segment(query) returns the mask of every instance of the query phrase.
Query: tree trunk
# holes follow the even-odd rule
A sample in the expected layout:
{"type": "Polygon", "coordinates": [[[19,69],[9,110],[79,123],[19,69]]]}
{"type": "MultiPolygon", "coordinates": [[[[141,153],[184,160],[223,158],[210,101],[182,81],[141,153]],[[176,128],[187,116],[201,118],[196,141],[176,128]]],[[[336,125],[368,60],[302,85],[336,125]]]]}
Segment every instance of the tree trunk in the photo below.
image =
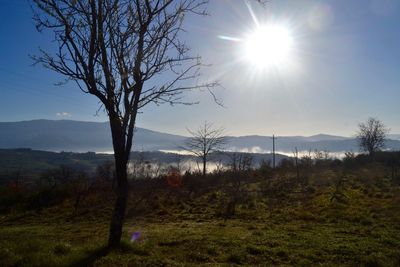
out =
{"type": "Polygon", "coordinates": [[[116,178],[117,185],[116,186],[116,200],[110,223],[109,234],[108,247],[113,248],[118,247],[120,243],[122,235],[122,230],[125,214],[127,203],[129,186],[128,184],[127,167],[129,156],[125,153],[131,153],[126,151],[126,145],[125,132],[123,131],[118,118],[114,118],[110,115],[110,124],[112,135],[114,151],[115,166],[116,178]]]}
{"type": "Polygon", "coordinates": [[[117,247],[120,243],[122,235],[122,231],[125,214],[127,204],[128,194],[128,188],[129,188],[128,184],[127,175],[127,164],[124,164],[124,162],[116,162],[116,174],[117,178],[116,199],[112,216],[110,224],[108,246],[112,248],[117,247]]]}
{"type": "Polygon", "coordinates": [[[206,174],[206,168],[207,160],[205,156],[203,156],[203,176],[207,175],[206,174]]]}

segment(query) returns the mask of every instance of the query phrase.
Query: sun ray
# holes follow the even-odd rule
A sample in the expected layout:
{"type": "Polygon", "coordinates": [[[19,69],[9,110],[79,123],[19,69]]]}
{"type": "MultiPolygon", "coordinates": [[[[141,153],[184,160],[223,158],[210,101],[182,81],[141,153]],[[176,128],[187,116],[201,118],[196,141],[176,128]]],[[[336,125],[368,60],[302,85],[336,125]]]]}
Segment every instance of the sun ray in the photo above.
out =
{"type": "Polygon", "coordinates": [[[259,21],[252,8],[251,4],[249,3],[250,2],[246,0],[245,3],[251,16],[253,20],[253,21],[258,28],[260,25],[259,21]]]}

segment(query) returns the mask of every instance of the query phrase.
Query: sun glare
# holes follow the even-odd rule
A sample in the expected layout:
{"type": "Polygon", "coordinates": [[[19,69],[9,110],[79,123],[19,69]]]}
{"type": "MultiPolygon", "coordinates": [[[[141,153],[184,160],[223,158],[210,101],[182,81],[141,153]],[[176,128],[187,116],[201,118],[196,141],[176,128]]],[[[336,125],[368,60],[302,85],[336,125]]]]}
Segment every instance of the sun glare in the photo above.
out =
{"type": "Polygon", "coordinates": [[[288,28],[280,25],[266,25],[257,27],[252,33],[250,33],[244,41],[244,53],[245,59],[258,68],[263,69],[267,67],[274,66],[278,67],[286,63],[290,58],[290,54],[292,46],[292,38],[288,28]]]}

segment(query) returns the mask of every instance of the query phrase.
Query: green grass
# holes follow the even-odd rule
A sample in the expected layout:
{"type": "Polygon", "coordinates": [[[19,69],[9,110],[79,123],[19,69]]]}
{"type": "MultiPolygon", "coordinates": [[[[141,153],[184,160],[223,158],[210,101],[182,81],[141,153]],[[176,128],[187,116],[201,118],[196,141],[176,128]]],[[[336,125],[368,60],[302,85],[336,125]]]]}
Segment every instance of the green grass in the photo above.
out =
{"type": "Polygon", "coordinates": [[[68,205],[45,209],[41,214],[29,213],[24,216],[20,214],[12,214],[0,216],[0,266],[84,266],[88,265],[101,266],[233,266],[237,265],[262,266],[400,266],[400,198],[399,188],[390,191],[371,194],[360,186],[346,191],[348,198],[347,204],[329,203],[331,188],[321,189],[309,197],[308,202],[297,202],[289,199],[273,205],[262,199],[252,200],[251,209],[245,202],[238,206],[236,217],[225,220],[217,215],[218,205],[208,200],[216,194],[204,195],[186,203],[175,203],[164,200],[158,209],[146,215],[135,217],[131,216],[126,219],[122,247],[106,254],[104,249],[107,238],[109,211],[94,210],[73,220],[69,219],[70,211],[68,205]],[[140,240],[133,243],[129,241],[130,234],[139,230],[142,235],[140,240]]]}
{"type": "MultiPolygon", "coordinates": [[[[166,264],[173,266],[223,265],[237,264],[256,265],[280,265],[285,266],[317,264],[326,266],[372,264],[367,266],[396,266],[400,261],[399,247],[400,249],[399,230],[383,228],[366,227],[347,223],[335,224],[328,223],[313,224],[297,221],[284,224],[279,223],[245,222],[238,220],[228,221],[225,225],[216,220],[202,223],[191,222],[181,223],[142,223],[134,225],[131,229],[140,230],[143,235],[143,241],[129,244],[127,232],[124,238],[124,243],[120,250],[114,251],[96,261],[94,266],[149,266],[166,264]],[[256,229],[248,229],[250,224],[256,229]]],[[[106,232],[103,224],[80,224],[67,224],[62,226],[46,225],[23,227],[25,226],[14,226],[4,227],[1,231],[1,266],[69,266],[81,262],[101,248],[106,237],[106,232]]],[[[130,228],[127,224],[126,231],[130,228]]]]}

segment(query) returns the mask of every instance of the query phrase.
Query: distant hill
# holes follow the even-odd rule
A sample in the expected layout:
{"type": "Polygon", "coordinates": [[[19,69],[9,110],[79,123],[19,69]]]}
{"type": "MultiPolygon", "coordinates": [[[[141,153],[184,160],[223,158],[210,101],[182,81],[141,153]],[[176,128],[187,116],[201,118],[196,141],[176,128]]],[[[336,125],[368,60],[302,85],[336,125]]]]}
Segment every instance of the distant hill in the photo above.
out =
{"type": "Polygon", "coordinates": [[[388,137],[389,139],[396,140],[400,140],[400,134],[389,134],[388,137]]]}
{"type": "MultiPolygon", "coordinates": [[[[103,152],[112,151],[111,133],[108,122],[101,123],[95,122],[88,122],[65,120],[32,120],[34,121],[11,122],[0,122],[0,148],[28,148],[41,150],[87,152],[85,151],[103,152]]],[[[134,144],[135,150],[150,150],[175,149],[179,143],[181,145],[185,137],[165,133],[161,133],[141,128],[137,128],[135,133],[134,144]]]]}
{"type": "MultiPolygon", "coordinates": [[[[0,148],[28,148],[40,150],[85,152],[89,151],[98,152],[103,152],[112,151],[111,135],[108,122],[101,123],[97,122],[88,122],[65,120],[31,120],[33,121],[11,122],[0,122],[0,148]]],[[[319,134],[308,137],[300,136],[278,136],[276,140],[276,148],[278,152],[291,153],[296,146],[299,151],[318,150],[327,150],[331,152],[358,151],[357,139],[353,138],[323,134],[319,134]]],[[[184,143],[187,137],[183,136],[154,131],[142,128],[137,128],[134,139],[134,150],[140,151],[179,150],[184,143]]],[[[232,151],[237,151],[257,153],[264,153],[272,151],[272,140],[270,136],[248,135],[250,136],[227,136],[227,142],[226,149],[232,151]]],[[[391,139],[387,141],[386,145],[389,150],[400,150],[400,135],[390,135],[391,139]]]]}
{"type": "Polygon", "coordinates": [[[95,167],[105,162],[114,160],[113,155],[105,154],[98,154],[91,152],[82,153],[64,152],[57,153],[55,152],[43,151],[27,149],[0,149],[0,173],[12,173],[21,170],[26,174],[26,171],[33,172],[39,172],[50,169],[56,168],[60,166],[65,166],[73,168],[74,170],[93,171],[95,167]]]}

